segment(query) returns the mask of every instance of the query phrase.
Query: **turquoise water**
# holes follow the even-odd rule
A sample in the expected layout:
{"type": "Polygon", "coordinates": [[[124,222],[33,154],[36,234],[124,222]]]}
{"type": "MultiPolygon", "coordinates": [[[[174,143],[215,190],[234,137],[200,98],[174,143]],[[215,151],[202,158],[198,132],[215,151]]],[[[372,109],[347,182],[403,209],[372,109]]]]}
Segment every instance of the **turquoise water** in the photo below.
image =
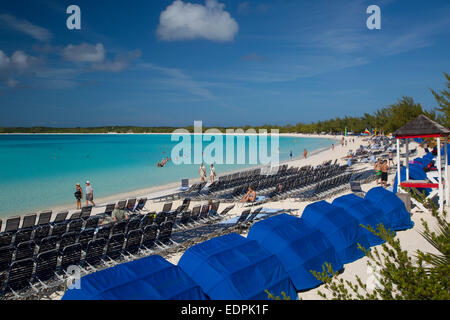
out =
{"type": "MultiPolygon", "coordinates": [[[[85,180],[90,180],[94,189],[95,198],[102,197],[178,181],[183,178],[198,178],[198,164],[188,164],[176,165],[170,161],[164,168],[157,168],[155,163],[163,157],[170,156],[171,150],[179,142],[171,140],[171,135],[133,135],[0,135],[0,218],[13,214],[21,214],[67,204],[75,205],[74,195],[75,183],[79,182],[84,187],[85,180]]],[[[304,147],[309,151],[331,146],[331,139],[279,137],[279,157],[280,161],[289,159],[291,149],[294,157],[301,157],[304,147]]],[[[215,164],[217,174],[256,165],[244,164],[215,164]]],[[[235,154],[245,153],[247,160],[249,155],[249,137],[246,136],[246,150],[237,147],[236,138],[234,144],[235,154]]],[[[204,149],[210,142],[203,142],[204,149]]],[[[208,177],[210,167],[206,164],[208,177]]]]}

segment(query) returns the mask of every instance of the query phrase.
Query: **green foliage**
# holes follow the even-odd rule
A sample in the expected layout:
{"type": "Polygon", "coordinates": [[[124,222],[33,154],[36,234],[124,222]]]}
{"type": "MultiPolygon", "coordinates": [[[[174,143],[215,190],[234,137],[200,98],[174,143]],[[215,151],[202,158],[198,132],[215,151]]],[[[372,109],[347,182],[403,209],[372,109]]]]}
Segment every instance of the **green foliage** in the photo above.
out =
{"type": "Polygon", "coordinates": [[[439,216],[437,209],[430,202],[426,205],[432,207],[432,215],[437,220],[439,227],[437,232],[431,231],[422,219],[424,230],[421,234],[440,254],[428,253],[417,250],[416,256],[412,256],[405,250],[401,248],[399,239],[395,238],[394,234],[379,225],[376,230],[370,227],[365,228],[387,241],[379,248],[373,248],[369,251],[360,246],[368,258],[368,267],[378,271],[378,286],[371,288],[361,281],[360,277],[355,276],[357,283],[340,278],[330,265],[325,264],[321,273],[313,272],[317,279],[324,282],[324,287],[332,296],[328,296],[323,292],[319,291],[320,296],[327,299],[348,300],[348,299],[373,300],[381,299],[386,300],[450,300],[449,286],[450,282],[450,269],[449,258],[450,252],[449,237],[449,225],[445,218],[445,212],[443,217],[439,216]]]}
{"type": "MultiPolygon", "coordinates": [[[[281,297],[279,296],[275,296],[266,289],[265,291],[267,294],[268,295],[268,299],[273,300],[281,300],[281,297]]],[[[283,300],[291,300],[290,297],[289,298],[283,290],[281,293],[283,300]]]]}
{"type": "Polygon", "coordinates": [[[450,75],[446,73],[444,73],[444,75],[447,81],[446,88],[448,89],[442,90],[439,93],[431,89],[432,94],[433,94],[438,105],[437,111],[441,114],[437,116],[440,123],[446,127],[450,127],[450,75]]]}

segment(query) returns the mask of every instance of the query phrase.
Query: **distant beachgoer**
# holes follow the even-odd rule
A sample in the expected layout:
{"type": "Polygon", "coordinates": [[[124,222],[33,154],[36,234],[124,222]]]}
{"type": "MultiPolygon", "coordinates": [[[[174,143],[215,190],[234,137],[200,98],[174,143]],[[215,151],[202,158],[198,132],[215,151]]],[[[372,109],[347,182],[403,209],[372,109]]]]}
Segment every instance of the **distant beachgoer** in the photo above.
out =
{"type": "Polygon", "coordinates": [[[199,171],[201,182],[205,182],[206,176],[206,170],[203,164],[203,162],[202,162],[200,167],[199,170],[199,171]]]}
{"type": "Polygon", "coordinates": [[[305,148],[303,154],[304,159],[308,158],[307,157],[307,151],[305,148]]]}
{"type": "Polygon", "coordinates": [[[77,209],[81,209],[81,199],[83,198],[83,194],[82,189],[79,182],[78,184],[77,182],[76,186],[76,190],[74,194],[76,199],[77,209]]]}
{"type": "Polygon", "coordinates": [[[217,215],[217,213],[214,209],[212,200],[209,200],[208,205],[208,210],[209,216],[213,216],[217,215]]]}
{"type": "Polygon", "coordinates": [[[334,144],[332,144],[332,151],[334,151],[334,144]]]}
{"type": "Polygon", "coordinates": [[[376,183],[377,185],[380,184],[380,179],[382,174],[381,167],[381,158],[379,158],[375,164],[374,167],[376,179],[376,183]]]}
{"type": "Polygon", "coordinates": [[[292,151],[291,149],[290,154],[290,158],[291,160],[293,156],[292,151]]]}
{"type": "Polygon", "coordinates": [[[216,172],[213,164],[211,164],[210,171],[210,182],[213,183],[216,176],[216,172]]]}
{"type": "Polygon", "coordinates": [[[381,172],[381,185],[385,187],[385,188],[387,187],[388,173],[389,167],[387,163],[387,160],[384,160],[381,164],[380,168],[381,172]]]}
{"type": "Polygon", "coordinates": [[[254,202],[256,198],[256,192],[254,191],[252,186],[249,186],[248,191],[241,201],[242,202],[254,202]]]}
{"type": "Polygon", "coordinates": [[[86,181],[86,193],[85,191],[86,197],[86,206],[88,206],[88,202],[91,202],[93,206],[95,206],[93,193],[93,189],[89,181],[86,181]]]}
{"type": "Polygon", "coordinates": [[[112,210],[111,216],[105,216],[101,224],[105,224],[109,223],[116,222],[126,219],[128,219],[128,215],[126,215],[125,210],[120,210],[118,204],[116,204],[113,211],[112,210]]]}
{"type": "Polygon", "coordinates": [[[394,165],[393,158],[393,154],[391,151],[389,154],[389,161],[388,165],[391,165],[391,162],[393,166],[394,165]]]}
{"type": "Polygon", "coordinates": [[[161,165],[159,161],[157,163],[157,167],[161,167],[161,165]]]}

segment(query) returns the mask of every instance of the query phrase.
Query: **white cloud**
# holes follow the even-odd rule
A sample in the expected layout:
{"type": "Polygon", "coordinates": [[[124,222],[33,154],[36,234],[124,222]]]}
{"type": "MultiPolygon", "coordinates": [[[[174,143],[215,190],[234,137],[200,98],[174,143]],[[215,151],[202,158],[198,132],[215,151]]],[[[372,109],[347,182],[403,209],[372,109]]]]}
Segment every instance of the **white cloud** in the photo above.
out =
{"type": "Polygon", "coordinates": [[[232,18],[228,12],[224,10],[225,5],[215,0],[206,0],[205,5],[184,2],[180,0],[176,0],[163,11],[160,16],[160,22],[157,31],[158,37],[162,40],[168,41],[181,40],[204,39],[215,41],[232,41],[237,33],[239,28],[237,22],[232,18]]]}
{"type": "Polygon", "coordinates": [[[16,77],[16,76],[24,74],[32,74],[36,72],[40,67],[44,63],[39,59],[29,55],[22,51],[15,51],[10,57],[0,49],[0,83],[4,84],[8,87],[12,88],[17,86],[19,82],[15,79],[12,78],[12,76],[16,77]]]}
{"type": "Polygon", "coordinates": [[[74,45],[70,44],[62,50],[62,54],[63,58],[69,61],[78,62],[85,62],[96,63],[103,62],[105,58],[105,50],[103,44],[98,43],[94,46],[89,44],[83,43],[79,45],[74,45]]]}
{"type": "Polygon", "coordinates": [[[37,26],[25,20],[19,20],[13,16],[8,14],[0,14],[0,25],[4,25],[6,27],[17,31],[22,32],[32,37],[37,40],[45,42],[50,40],[52,37],[52,33],[43,27],[37,26]]]}
{"type": "Polygon", "coordinates": [[[131,63],[134,60],[140,57],[141,55],[141,51],[139,50],[133,50],[124,55],[117,55],[113,61],[106,60],[100,63],[96,63],[92,65],[92,69],[94,70],[110,72],[118,72],[122,71],[127,68],[131,63]]]}

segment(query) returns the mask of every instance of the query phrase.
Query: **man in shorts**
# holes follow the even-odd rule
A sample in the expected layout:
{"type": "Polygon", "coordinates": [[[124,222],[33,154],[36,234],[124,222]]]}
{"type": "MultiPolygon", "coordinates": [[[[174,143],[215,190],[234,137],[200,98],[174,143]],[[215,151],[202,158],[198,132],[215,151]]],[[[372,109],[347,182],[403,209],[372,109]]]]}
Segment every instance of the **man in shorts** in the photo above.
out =
{"type": "Polygon", "coordinates": [[[86,199],[86,206],[88,206],[88,202],[91,202],[93,206],[95,206],[93,193],[93,189],[89,181],[86,181],[86,187],[85,191],[86,199]]]}

